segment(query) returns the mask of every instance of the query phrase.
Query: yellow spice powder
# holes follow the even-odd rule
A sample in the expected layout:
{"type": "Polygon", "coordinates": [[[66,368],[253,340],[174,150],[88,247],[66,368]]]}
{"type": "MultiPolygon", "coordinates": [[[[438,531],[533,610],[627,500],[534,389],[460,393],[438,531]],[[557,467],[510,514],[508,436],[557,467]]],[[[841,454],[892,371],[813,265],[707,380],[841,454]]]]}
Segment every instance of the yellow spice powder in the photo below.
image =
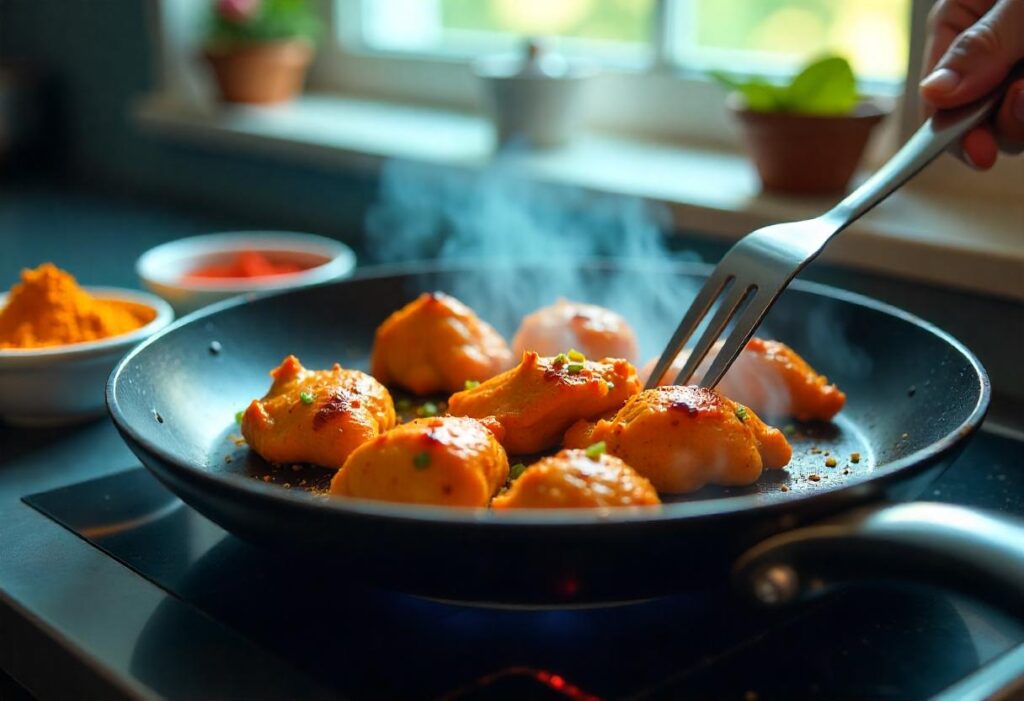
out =
{"type": "Polygon", "coordinates": [[[96,299],[80,287],[73,276],[50,263],[44,263],[34,270],[23,269],[20,283],[13,285],[4,307],[0,311],[0,348],[33,348],[64,345],[101,339],[129,332],[149,323],[155,316],[155,311],[147,306],[111,300],[96,299]]]}

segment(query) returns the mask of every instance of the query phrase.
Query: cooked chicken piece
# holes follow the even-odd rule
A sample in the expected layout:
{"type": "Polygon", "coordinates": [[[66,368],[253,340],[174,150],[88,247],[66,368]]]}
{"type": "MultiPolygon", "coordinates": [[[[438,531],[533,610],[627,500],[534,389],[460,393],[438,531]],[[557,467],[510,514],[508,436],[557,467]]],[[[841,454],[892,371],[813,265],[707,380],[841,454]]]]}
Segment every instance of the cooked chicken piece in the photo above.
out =
{"type": "MultiPolygon", "coordinates": [[[[816,371],[800,356],[784,343],[754,337],[750,340],[717,387],[722,394],[743,404],[768,417],[792,417],[802,421],[814,420],[829,421],[842,409],[845,402],[845,394],[816,371]]],[[[665,385],[674,381],[688,357],[688,351],[684,351],[676,359],[658,384],[665,385]]],[[[691,382],[698,384],[721,346],[720,341],[697,370],[691,382]]],[[[641,374],[645,381],[653,371],[657,359],[652,359],[644,368],[641,374]]]]}
{"type": "Polygon", "coordinates": [[[605,454],[596,454],[590,458],[585,450],[563,450],[553,456],[546,457],[528,467],[509,489],[494,499],[491,505],[496,509],[523,508],[576,508],[655,505],[661,502],[652,484],[619,458],[605,454]]]}
{"type": "Polygon", "coordinates": [[[326,467],[339,468],[353,450],[365,441],[393,427],[396,420],[394,405],[386,388],[372,377],[360,371],[343,369],[336,363],[331,370],[317,371],[305,370],[295,356],[288,356],[271,374],[274,383],[263,399],[253,400],[242,415],[241,431],[249,446],[266,460],[277,463],[312,463],[326,467]]]}
{"type": "Polygon", "coordinates": [[[542,356],[553,356],[572,348],[577,349],[589,358],[621,358],[634,362],[637,355],[637,342],[634,332],[623,317],[607,308],[559,299],[555,304],[539,309],[524,317],[512,343],[512,351],[518,358],[525,351],[533,351],[542,356]]]}
{"type": "Polygon", "coordinates": [[[505,341],[490,325],[478,318],[472,310],[456,299],[440,292],[425,293],[388,317],[377,330],[371,358],[371,373],[384,384],[401,386],[417,394],[457,391],[463,389],[467,381],[483,381],[512,366],[513,357],[505,341]]]}
{"type": "Polygon", "coordinates": [[[594,362],[577,355],[542,358],[533,352],[525,352],[520,365],[473,388],[453,394],[449,400],[448,410],[452,415],[478,417],[494,416],[506,431],[502,443],[510,454],[530,454],[556,446],[567,428],[579,419],[593,419],[618,408],[641,388],[634,367],[624,360],[610,359],[594,362]]]}
{"type": "Polygon", "coordinates": [[[495,437],[495,431],[500,435],[501,427],[495,421],[446,416],[412,420],[366,443],[354,452],[332,481],[331,494],[397,502],[459,506],[484,507],[507,479],[509,469],[507,456],[495,437]]]}
{"type": "Polygon", "coordinates": [[[567,432],[564,443],[567,448],[582,447],[598,441],[605,441],[607,452],[620,458],[650,480],[659,492],[679,493],[693,491],[710,483],[724,486],[747,485],[756,481],[764,469],[782,468],[789,462],[792,450],[782,432],[763,423],[753,411],[724,397],[716,391],[692,386],[663,386],[634,395],[611,420],[600,420],[596,424],[578,423],[567,432]]]}

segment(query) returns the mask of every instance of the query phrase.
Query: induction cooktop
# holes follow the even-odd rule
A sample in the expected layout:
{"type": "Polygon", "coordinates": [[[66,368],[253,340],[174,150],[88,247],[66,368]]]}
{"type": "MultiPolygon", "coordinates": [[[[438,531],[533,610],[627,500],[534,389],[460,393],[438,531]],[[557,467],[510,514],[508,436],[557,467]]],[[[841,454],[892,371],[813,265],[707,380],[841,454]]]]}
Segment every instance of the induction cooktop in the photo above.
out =
{"type": "MultiPolygon", "coordinates": [[[[1024,624],[977,603],[932,590],[876,583],[853,587],[812,604],[772,612],[750,609],[722,590],[584,609],[491,609],[427,600],[364,586],[357,571],[338,571],[315,559],[284,559],[233,537],[175,498],[140,466],[25,497],[24,502],[172,595],[154,609],[131,647],[127,667],[134,678],[160,696],[201,689],[204,696],[241,698],[466,699],[896,699],[981,697],[1024,674],[1024,624]],[[236,634],[244,644],[230,645],[202,630],[182,626],[176,611],[182,604],[236,634]],[[195,665],[168,664],[161,653],[169,644],[195,650],[195,665]],[[258,654],[260,664],[236,664],[258,654]]],[[[983,431],[925,498],[1024,514],[1024,471],[1021,441],[983,431]]]]}

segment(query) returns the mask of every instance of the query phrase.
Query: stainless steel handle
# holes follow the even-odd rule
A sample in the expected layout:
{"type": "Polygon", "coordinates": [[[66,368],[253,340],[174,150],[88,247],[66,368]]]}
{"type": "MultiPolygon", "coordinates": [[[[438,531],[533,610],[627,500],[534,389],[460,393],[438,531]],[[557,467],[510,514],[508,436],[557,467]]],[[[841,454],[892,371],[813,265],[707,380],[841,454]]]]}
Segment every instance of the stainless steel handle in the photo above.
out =
{"type": "Polygon", "coordinates": [[[897,505],[883,504],[857,509],[830,520],[774,536],[751,549],[738,560],[734,569],[735,582],[741,590],[762,605],[779,605],[814,596],[845,583],[873,579],[915,581],[957,590],[1024,617],[1024,521],[988,512],[939,503],[917,502],[897,505]]]}
{"type": "Polygon", "coordinates": [[[822,217],[835,225],[834,236],[876,206],[973,128],[985,121],[1001,102],[1010,83],[1024,73],[1022,66],[1017,65],[997,89],[975,102],[960,108],[938,112],[926,120],[913,136],[875,173],[822,217]]]}

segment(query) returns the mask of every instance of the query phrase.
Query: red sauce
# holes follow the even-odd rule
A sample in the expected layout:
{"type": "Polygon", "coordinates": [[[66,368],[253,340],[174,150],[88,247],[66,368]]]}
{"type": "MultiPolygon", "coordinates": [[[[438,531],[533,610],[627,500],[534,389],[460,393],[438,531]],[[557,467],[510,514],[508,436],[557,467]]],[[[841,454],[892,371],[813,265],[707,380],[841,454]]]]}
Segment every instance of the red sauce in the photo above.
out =
{"type": "Polygon", "coordinates": [[[226,263],[205,265],[186,273],[183,277],[184,281],[195,280],[246,278],[257,278],[293,274],[309,269],[297,263],[272,260],[262,253],[255,251],[241,251],[233,259],[226,263]]]}

